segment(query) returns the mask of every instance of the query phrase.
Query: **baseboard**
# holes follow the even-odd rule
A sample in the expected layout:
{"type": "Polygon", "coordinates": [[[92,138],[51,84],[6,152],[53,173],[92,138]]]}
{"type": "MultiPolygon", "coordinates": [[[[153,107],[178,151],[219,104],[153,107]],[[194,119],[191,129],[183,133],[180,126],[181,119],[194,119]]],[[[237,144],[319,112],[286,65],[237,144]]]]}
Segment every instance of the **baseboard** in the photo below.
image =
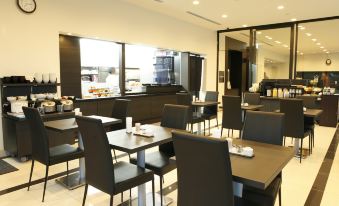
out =
{"type": "Polygon", "coordinates": [[[5,151],[4,150],[0,150],[0,159],[6,157],[7,157],[7,155],[5,151]]]}

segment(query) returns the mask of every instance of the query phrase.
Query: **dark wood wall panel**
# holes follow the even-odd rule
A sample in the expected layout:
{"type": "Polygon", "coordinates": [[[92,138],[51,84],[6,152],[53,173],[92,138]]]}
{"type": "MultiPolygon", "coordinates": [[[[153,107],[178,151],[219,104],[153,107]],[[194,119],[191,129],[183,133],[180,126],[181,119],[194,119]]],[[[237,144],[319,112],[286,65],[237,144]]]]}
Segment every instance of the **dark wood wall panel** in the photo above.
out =
{"type": "Polygon", "coordinates": [[[80,45],[79,38],[77,37],[63,35],[60,35],[59,38],[60,65],[60,70],[61,92],[62,96],[75,96],[81,99],[81,68],[80,49],[80,45]]]}

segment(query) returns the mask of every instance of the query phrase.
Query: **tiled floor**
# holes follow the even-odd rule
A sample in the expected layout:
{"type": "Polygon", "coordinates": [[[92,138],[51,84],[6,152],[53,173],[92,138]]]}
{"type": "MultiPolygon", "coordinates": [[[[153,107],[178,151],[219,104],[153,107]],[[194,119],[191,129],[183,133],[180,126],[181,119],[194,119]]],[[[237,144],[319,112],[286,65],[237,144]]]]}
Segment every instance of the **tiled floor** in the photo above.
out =
{"type": "MultiPolygon", "coordinates": [[[[306,159],[300,164],[298,159],[294,158],[290,161],[283,171],[282,199],[283,205],[292,206],[302,206],[305,202],[314,182],[336,129],[332,128],[317,126],[315,130],[315,147],[312,155],[306,159]]],[[[42,183],[32,186],[30,191],[23,189],[0,196],[0,206],[25,205],[48,205],[52,206],[57,205],[81,205],[84,187],[69,191],[58,184],[53,179],[48,182],[46,193],[45,203],[41,203],[43,185],[42,183]]],[[[14,186],[26,183],[29,175],[30,161],[23,163],[19,162],[12,158],[4,159],[20,170],[0,176],[0,191],[14,186]]],[[[339,152],[337,152],[323,197],[321,205],[328,206],[334,206],[338,205],[339,190],[336,188],[339,183],[339,152]]],[[[89,186],[88,195],[86,205],[91,206],[109,205],[109,196],[89,186]]],[[[172,185],[176,182],[176,169],[165,176],[165,187],[172,185]]],[[[36,164],[33,179],[43,178],[45,167],[40,164],[36,164]]],[[[65,171],[67,164],[61,164],[50,167],[50,175],[65,171]]],[[[170,197],[175,201],[171,204],[176,206],[177,190],[173,190],[166,195],[170,197]]],[[[120,194],[114,197],[114,205],[120,204],[120,194]]],[[[72,161],[69,168],[74,168],[78,167],[78,161],[72,161]]],[[[159,191],[159,178],[155,177],[156,191],[159,191]]],[[[128,161],[128,157],[126,156],[119,159],[119,161],[128,161]]],[[[137,189],[133,189],[132,196],[136,198],[137,189]]],[[[124,199],[127,200],[129,196],[129,192],[125,192],[124,199]]],[[[152,191],[150,182],[147,186],[147,190],[152,191]]],[[[290,145],[293,145],[289,137],[286,142],[290,145]]],[[[239,136],[236,131],[233,136],[239,136]]]]}

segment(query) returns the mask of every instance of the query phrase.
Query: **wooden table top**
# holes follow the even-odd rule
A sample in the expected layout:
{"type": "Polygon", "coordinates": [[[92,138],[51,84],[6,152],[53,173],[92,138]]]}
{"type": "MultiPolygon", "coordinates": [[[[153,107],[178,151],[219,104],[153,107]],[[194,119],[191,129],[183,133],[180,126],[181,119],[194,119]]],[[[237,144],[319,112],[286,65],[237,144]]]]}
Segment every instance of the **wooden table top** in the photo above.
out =
{"type": "Polygon", "coordinates": [[[253,105],[243,106],[242,104],[241,109],[243,110],[247,110],[245,111],[250,110],[254,111],[259,109],[263,107],[265,105],[253,105]]]}
{"type": "Polygon", "coordinates": [[[200,101],[202,102],[198,101],[200,102],[193,101],[192,104],[192,106],[201,107],[212,106],[220,104],[218,103],[220,102],[206,101],[200,101]]]}
{"type": "MultiPolygon", "coordinates": [[[[323,111],[324,110],[318,109],[306,109],[306,111],[304,111],[304,116],[306,117],[310,117],[315,118],[319,116],[323,111]]],[[[275,110],[275,112],[280,112],[280,110],[275,110]]]]}
{"type": "MultiPolygon", "coordinates": [[[[48,129],[54,130],[59,132],[63,132],[67,131],[76,130],[78,129],[78,126],[75,118],[67,118],[69,119],[65,119],[50,121],[44,122],[45,127],[48,129]]],[[[89,117],[99,119],[101,119],[104,126],[108,126],[113,125],[119,123],[123,122],[122,121],[121,119],[112,118],[99,116],[93,115],[89,115],[91,116],[86,116],[89,117]]]]}
{"type": "MultiPolygon", "coordinates": [[[[115,131],[107,132],[108,141],[111,146],[111,148],[115,149],[129,153],[133,153],[154,147],[172,141],[172,135],[171,131],[175,129],[163,127],[156,125],[143,125],[142,128],[148,128],[146,129],[153,132],[154,136],[152,137],[146,137],[135,135],[131,133],[126,133],[126,129],[117,130],[115,131]]],[[[133,132],[134,130],[136,128],[133,128],[133,132]]]]}
{"type": "Polygon", "coordinates": [[[293,157],[295,153],[293,148],[286,147],[275,145],[267,144],[251,141],[237,139],[233,139],[233,144],[245,146],[249,146],[253,148],[255,157],[251,158],[243,157],[231,154],[230,155],[231,164],[232,168],[232,172],[234,181],[240,182],[240,183],[260,189],[266,189],[269,185],[282,170],[293,157]]]}

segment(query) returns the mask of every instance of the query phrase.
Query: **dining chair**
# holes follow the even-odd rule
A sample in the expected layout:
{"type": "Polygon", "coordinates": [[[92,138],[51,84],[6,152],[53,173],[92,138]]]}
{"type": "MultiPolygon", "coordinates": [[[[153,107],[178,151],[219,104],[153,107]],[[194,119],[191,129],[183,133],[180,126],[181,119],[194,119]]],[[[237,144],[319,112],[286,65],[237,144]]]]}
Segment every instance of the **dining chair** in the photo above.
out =
{"type": "Polygon", "coordinates": [[[204,206],[208,205],[219,206],[226,206],[242,205],[255,206],[256,204],[251,202],[234,196],[233,193],[233,179],[230,158],[227,141],[219,139],[195,135],[177,131],[173,131],[172,134],[175,152],[176,152],[178,192],[177,205],[180,206],[204,206]],[[208,153],[208,159],[206,156],[208,153]]]}
{"type": "Polygon", "coordinates": [[[244,95],[244,103],[247,103],[251,105],[259,105],[260,103],[260,93],[245,92],[244,95]]]}
{"type": "Polygon", "coordinates": [[[40,114],[36,108],[23,107],[23,111],[27,120],[29,124],[31,134],[32,148],[32,154],[31,156],[32,160],[30,173],[28,185],[28,192],[31,185],[32,174],[34,169],[34,165],[35,161],[37,161],[46,166],[43,193],[42,202],[44,202],[47,181],[48,177],[49,167],[50,166],[61,163],[66,162],[67,170],[67,178],[68,176],[68,161],[69,161],[83,157],[84,155],[83,151],[79,147],[74,147],[68,144],[64,144],[57,146],[53,147],[49,147],[49,138],[47,132],[40,114]]]}
{"type": "MultiPolygon", "coordinates": [[[[316,109],[317,107],[316,100],[317,102],[317,96],[305,96],[301,95],[303,96],[296,96],[297,99],[302,99],[303,101],[303,106],[307,108],[308,109],[316,109]]],[[[315,127],[315,119],[312,117],[306,117],[305,115],[304,120],[304,124],[307,129],[311,130],[311,137],[310,135],[311,141],[311,146],[314,147],[315,131],[314,133],[315,127]]]]}
{"type": "MultiPolygon", "coordinates": [[[[283,144],[284,126],[284,114],[280,113],[270,112],[252,111],[248,111],[245,119],[242,138],[245,140],[249,140],[268,144],[279,145],[281,146],[283,144]]],[[[274,206],[277,195],[279,198],[279,206],[281,206],[281,189],[282,177],[281,172],[265,190],[260,190],[255,188],[249,187],[245,185],[243,189],[243,198],[250,200],[264,206],[274,206]]]]}
{"type": "MultiPolygon", "coordinates": [[[[217,126],[218,128],[218,105],[214,105],[212,106],[208,106],[203,108],[202,118],[204,118],[204,120],[208,120],[208,124],[209,132],[210,135],[210,120],[215,119],[216,119],[217,126]]],[[[206,91],[205,97],[205,101],[218,102],[218,92],[214,91],[206,91]]]]}
{"type": "Polygon", "coordinates": [[[240,96],[229,96],[225,95],[222,97],[223,107],[222,126],[221,133],[221,137],[223,133],[223,129],[226,128],[228,129],[228,137],[229,135],[229,131],[231,128],[232,132],[232,136],[233,134],[233,130],[239,130],[239,137],[241,137],[241,133],[243,125],[242,120],[241,101],[241,100],[240,96]]]}
{"type": "Polygon", "coordinates": [[[205,120],[202,116],[198,116],[196,112],[193,112],[192,99],[192,97],[190,93],[178,93],[176,94],[177,98],[177,104],[180,105],[184,105],[189,107],[188,116],[187,121],[190,126],[191,131],[193,134],[193,126],[194,124],[203,122],[204,130],[204,135],[205,133],[205,120]]]}
{"type": "Polygon", "coordinates": [[[312,148],[311,143],[311,131],[310,129],[305,127],[304,124],[303,103],[303,101],[299,99],[281,99],[280,102],[280,112],[285,114],[284,138],[284,146],[285,144],[285,138],[288,137],[296,138],[301,140],[300,153],[300,164],[302,157],[303,141],[305,137],[309,137],[310,141],[309,142],[309,147],[310,153],[312,148]]]}
{"type": "MultiPolygon", "coordinates": [[[[145,169],[123,161],[119,161],[118,163],[114,163],[111,154],[111,150],[106,133],[101,120],[82,116],[76,116],[76,120],[83,140],[84,148],[85,164],[86,180],[82,206],[85,205],[88,187],[89,184],[105,193],[110,195],[110,205],[113,205],[113,199],[114,195],[118,194],[137,186],[152,181],[153,205],[155,205],[154,186],[154,174],[151,170],[145,169]]],[[[123,200],[123,195],[121,199],[123,200]]]]}
{"type": "MultiPolygon", "coordinates": [[[[174,159],[170,158],[176,155],[175,154],[172,142],[166,143],[159,146],[159,150],[151,153],[146,153],[145,162],[145,167],[151,170],[160,177],[160,187],[161,205],[163,205],[163,200],[162,196],[163,192],[163,185],[164,175],[176,168],[176,163],[174,159]]],[[[188,106],[178,105],[165,104],[163,110],[161,122],[161,126],[176,129],[185,130],[187,123],[187,119],[189,108],[188,106]]],[[[137,160],[134,156],[130,159],[130,163],[137,164],[137,160]]]]}
{"type": "MultiPolygon", "coordinates": [[[[111,117],[122,120],[122,123],[117,124],[113,125],[110,127],[110,131],[113,131],[126,128],[126,117],[128,117],[129,113],[131,100],[125,99],[115,99],[113,106],[112,114],[111,117]]],[[[117,159],[115,150],[113,149],[114,158],[117,163],[117,159]]]]}

